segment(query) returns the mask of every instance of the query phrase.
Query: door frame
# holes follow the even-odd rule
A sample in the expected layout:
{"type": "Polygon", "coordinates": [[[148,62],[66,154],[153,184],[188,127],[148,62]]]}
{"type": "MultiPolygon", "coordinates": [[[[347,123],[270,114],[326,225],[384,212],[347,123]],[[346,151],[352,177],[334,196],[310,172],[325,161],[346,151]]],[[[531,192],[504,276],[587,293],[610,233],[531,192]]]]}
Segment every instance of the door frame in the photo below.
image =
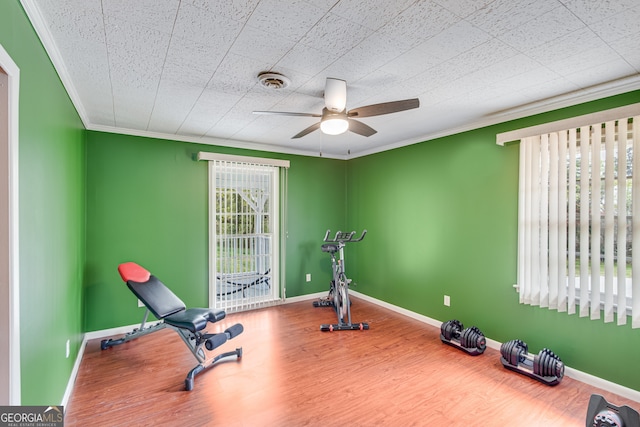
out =
{"type": "Polygon", "coordinates": [[[0,322],[3,334],[8,344],[8,351],[0,353],[0,368],[3,374],[8,372],[7,388],[0,390],[3,405],[17,406],[21,404],[20,347],[20,314],[19,281],[19,189],[18,181],[19,149],[18,131],[19,127],[19,84],[20,70],[0,43],[0,68],[7,76],[7,90],[0,100],[3,104],[0,114],[7,115],[0,120],[7,122],[6,133],[0,134],[0,173],[2,173],[2,187],[0,191],[0,219],[3,227],[9,232],[0,234],[0,265],[8,267],[0,273],[0,292],[8,297],[0,300],[0,322]]]}

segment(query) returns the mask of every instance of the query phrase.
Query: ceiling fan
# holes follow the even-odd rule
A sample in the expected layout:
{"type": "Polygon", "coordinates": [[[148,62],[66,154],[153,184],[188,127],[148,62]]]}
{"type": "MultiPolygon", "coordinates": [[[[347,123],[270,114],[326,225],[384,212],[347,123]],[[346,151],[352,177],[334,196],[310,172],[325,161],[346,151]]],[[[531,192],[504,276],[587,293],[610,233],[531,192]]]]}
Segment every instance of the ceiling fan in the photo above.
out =
{"type": "Polygon", "coordinates": [[[355,119],[393,113],[418,108],[420,99],[415,98],[369,105],[356,108],[346,111],[346,81],[334,78],[327,78],[324,93],[325,106],[321,114],[311,113],[286,112],[274,111],[254,111],[253,114],[262,114],[296,116],[321,118],[320,121],[308,127],[292,137],[292,139],[300,138],[318,129],[326,134],[337,135],[349,131],[368,137],[378,132],[369,126],[355,119]]]}

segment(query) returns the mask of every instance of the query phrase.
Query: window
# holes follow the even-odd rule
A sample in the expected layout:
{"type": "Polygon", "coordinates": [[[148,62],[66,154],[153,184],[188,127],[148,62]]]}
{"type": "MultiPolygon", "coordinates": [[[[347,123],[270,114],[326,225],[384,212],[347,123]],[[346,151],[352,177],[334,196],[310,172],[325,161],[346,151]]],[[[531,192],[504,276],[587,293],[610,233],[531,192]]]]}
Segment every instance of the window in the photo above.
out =
{"type": "MultiPolygon", "coordinates": [[[[283,260],[280,255],[284,241],[281,231],[283,223],[281,198],[286,200],[286,168],[264,159],[225,156],[200,153],[200,157],[209,156],[209,210],[210,306],[228,311],[248,310],[277,302],[284,297],[281,275],[283,260]],[[281,173],[285,184],[281,187],[281,173]]],[[[282,166],[288,166],[288,162],[283,162],[282,166]]]]}
{"type": "Polygon", "coordinates": [[[529,136],[522,138],[520,144],[519,211],[518,224],[518,273],[517,284],[521,303],[574,313],[600,320],[602,312],[605,322],[617,321],[619,325],[626,324],[628,315],[632,315],[632,327],[640,328],[640,250],[633,254],[633,245],[640,246],[640,117],[636,116],[529,136]]]}

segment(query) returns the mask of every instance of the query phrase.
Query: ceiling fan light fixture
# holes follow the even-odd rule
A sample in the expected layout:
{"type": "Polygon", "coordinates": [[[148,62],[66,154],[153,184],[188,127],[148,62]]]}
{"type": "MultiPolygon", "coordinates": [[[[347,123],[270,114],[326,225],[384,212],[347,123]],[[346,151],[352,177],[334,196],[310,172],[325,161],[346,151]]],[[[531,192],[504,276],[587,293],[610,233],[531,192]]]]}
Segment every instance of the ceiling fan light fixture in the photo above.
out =
{"type": "Polygon", "coordinates": [[[321,131],[326,134],[331,135],[338,135],[343,133],[348,130],[349,124],[346,119],[337,117],[338,118],[330,118],[322,121],[320,125],[321,131]]]}
{"type": "Polygon", "coordinates": [[[346,80],[331,78],[326,79],[324,96],[325,100],[325,106],[329,111],[336,112],[342,112],[346,107],[346,80]]]}

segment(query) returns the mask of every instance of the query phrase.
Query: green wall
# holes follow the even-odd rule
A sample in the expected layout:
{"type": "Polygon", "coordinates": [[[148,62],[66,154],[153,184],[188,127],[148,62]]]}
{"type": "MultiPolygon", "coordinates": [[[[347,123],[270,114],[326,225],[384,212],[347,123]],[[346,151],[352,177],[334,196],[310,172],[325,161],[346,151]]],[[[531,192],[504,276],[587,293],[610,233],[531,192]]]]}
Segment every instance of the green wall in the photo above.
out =
{"type": "Polygon", "coordinates": [[[516,280],[518,174],[518,144],[500,147],[494,142],[497,133],[637,102],[640,98],[640,91],[629,93],[544,114],[463,133],[348,161],[348,226],[354,229],[368,228],[369,232],[366,240],[350,248],[350,270],[357,273],[358,291],[379,299],[441,321],[457,318],[466,326],[478,326],[489,338],[502,342],[514,339],[523,339],[534,354],[544,347],[552,349],[568,366],[640,391],[640,370],[636,369],[640,345],[640,331],[614,325],[520,304],[513,286],[516,280]],[[444,294],[451,296],[451,307],[443,306],[444,294]]]}
{"type": "Polygon", "coordinates": [[[60,403],[70,376],[82,338],[81,297],[85,247],[85,140],[84,127],[36,34],[17,0],[0,1],[0,42],[20,69],[19,120],[19,206],[20,291],[21,375],[22,405],[55,405],[60,403]],[[70,341],[70,358],[66,358],[66,340],[70,341]]]}
{"type": "Polygon", "coordinates": [[[289,176],[287,262],[286,266],[287,298],[327,290],[331,268],[319,248],[326,229],[344,227],[347,213],[335,204],[345,200],[346,161],[243,150],[90,131],[87,135],[87,252],[84,325],[87,332],[140,323],[145,310],[138,307],[136,299],[119,277],[117,267],[121,262],[134,261],[143,265],[170,287],[189,306],[208,306],[208,162],[194,160],[197,153],[203,151],[290,160],[289,176]],[[304,280],[306,273],[311,273],[314,280],[308,284],[304,280]]]}

